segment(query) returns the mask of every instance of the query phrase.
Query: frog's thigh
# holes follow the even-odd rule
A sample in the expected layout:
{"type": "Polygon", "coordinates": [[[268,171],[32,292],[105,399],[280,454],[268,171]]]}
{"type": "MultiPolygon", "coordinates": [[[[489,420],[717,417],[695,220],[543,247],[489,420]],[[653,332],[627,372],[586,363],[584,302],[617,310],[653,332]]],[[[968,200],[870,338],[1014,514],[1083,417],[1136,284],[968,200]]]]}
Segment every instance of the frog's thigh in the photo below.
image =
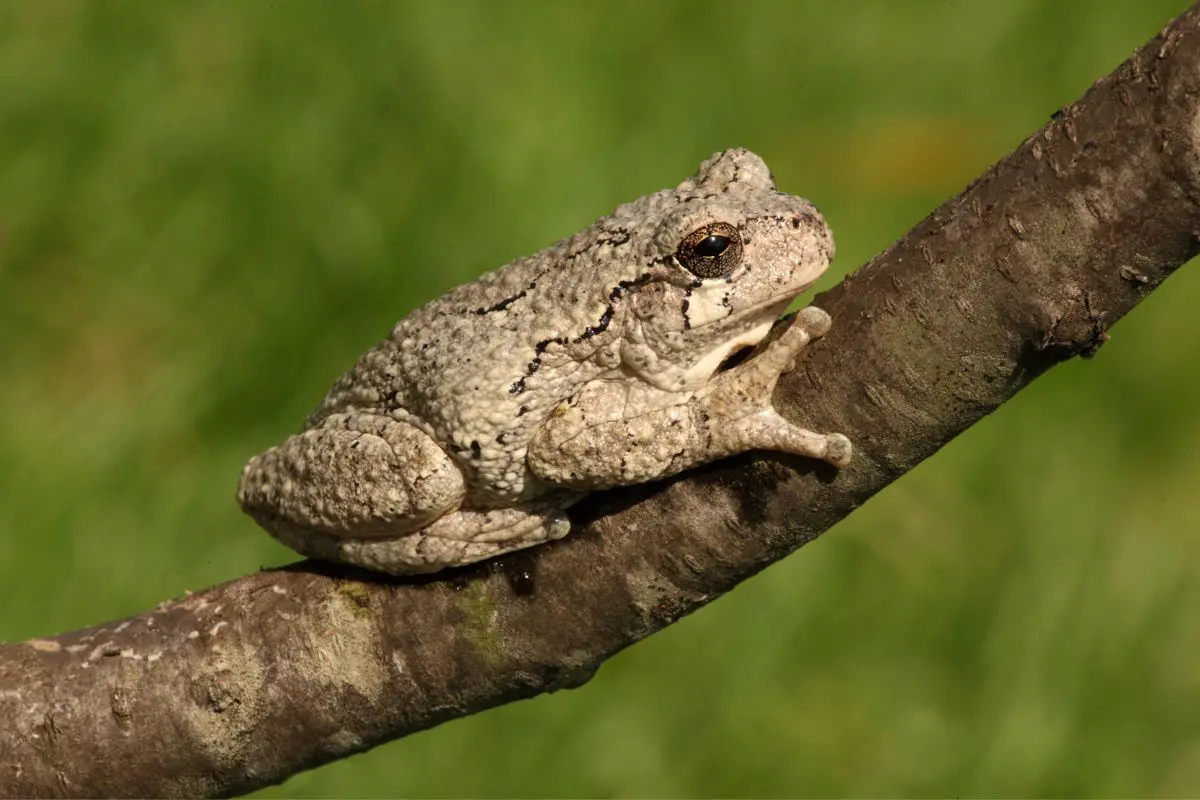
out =
{"type": "Polygon", "coordinates": [[[280,538],[285,544],[311,557],[348,563],[369,569],[400,575],[438,571],[445,568],[468,564],[566,536],[571,526],[562,508],[578,495],[559,495],[552,499],[531,502],[508,508],[485,510],[462,509],[447,514],[424,529],[396,537],[361,539],[339,538],[321,534],[297,536],[285,531],[280,538]]]}
{"type": "Polygon", "coordinates": [[[243,472],[238,491],[239,503],[267,529],[278,535],[283,527],[352,538],[393,536],[419,529],[459,506],[466,490],[461,472],[435,441],[413,426],[381,416],[366,414],[330,415],[320,427],[302,432],[250,461],[243,472]]]}

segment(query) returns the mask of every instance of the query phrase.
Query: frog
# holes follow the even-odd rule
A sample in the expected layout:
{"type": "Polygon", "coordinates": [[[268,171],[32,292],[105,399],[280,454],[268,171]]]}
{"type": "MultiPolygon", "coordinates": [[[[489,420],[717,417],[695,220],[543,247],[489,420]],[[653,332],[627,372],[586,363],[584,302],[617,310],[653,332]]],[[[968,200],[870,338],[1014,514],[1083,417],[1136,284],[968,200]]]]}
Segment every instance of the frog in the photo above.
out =
{"type": "Polygon", "coordinates": [[[836,252],[830,227],[811,201],[780,191],[763,159],[745,148],[717,152],[680,184],[624,204],[580,232],[459,286],[405,316],[335,383],[299,432],[248,461],[241,474],[236,496],[243,510],[282,543],[304,556],[401,576],[455,568],[562,538],[572,529],[568,509],[591,492],[655,481],[747,451],[780,451],[845,467],[853,450],[845,434],[812,432],[782,417],[771,404],[775,386],[810,342],[828,333],[832,318],[814,305],[799,310],[779,335],[748,358],[744,354],[764,341],[788,306],[827,270],[836,252]]]}

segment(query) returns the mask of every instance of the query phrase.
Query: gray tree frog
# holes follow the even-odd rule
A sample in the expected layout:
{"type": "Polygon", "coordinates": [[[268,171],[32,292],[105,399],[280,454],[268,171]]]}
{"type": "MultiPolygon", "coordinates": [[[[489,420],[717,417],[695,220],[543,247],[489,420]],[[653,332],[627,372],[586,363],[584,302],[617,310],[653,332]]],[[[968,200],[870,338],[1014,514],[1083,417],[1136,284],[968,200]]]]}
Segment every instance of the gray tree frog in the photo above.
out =
{"type": "Polygon", "coordinates": [[[778,191],[764,161],[745,149],[717,153],[681,184],[621,206],[580,233],[465,284],[411,313],[337,381],[302,431],[247,463],[237,492],[240,505],[276,538],[302,554],[396,574],[432,572],[560,538],[570,531],[565,509],[591,491],[655,480],[719,458],[754,449],[786,451],[845,466],[852,451],[846,436],[806,431],[781,417],[770,404],[775,383],[809,341],[827,332],[831,318],[815,306],[803,309],[784,333],[758,355],[720,371],[729,356],[762,340],[790,302],[825,271],[835,251],[831,231],[812,203],[778,191]]]}

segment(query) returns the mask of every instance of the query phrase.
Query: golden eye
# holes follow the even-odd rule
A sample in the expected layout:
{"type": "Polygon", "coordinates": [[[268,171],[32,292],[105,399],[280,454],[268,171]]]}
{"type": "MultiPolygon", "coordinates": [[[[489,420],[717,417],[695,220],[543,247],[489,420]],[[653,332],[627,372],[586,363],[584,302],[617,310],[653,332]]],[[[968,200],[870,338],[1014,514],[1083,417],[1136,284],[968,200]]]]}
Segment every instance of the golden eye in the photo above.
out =
{"type": "Polygon", "coordinates": [[[680,243],[675,254],[676,260],[687,270],[701,279],[708,279],[728,276],[742,260],[742,240],[735,226],[726,223],[718,222],[707,224],[691,232],[680,243]]]}

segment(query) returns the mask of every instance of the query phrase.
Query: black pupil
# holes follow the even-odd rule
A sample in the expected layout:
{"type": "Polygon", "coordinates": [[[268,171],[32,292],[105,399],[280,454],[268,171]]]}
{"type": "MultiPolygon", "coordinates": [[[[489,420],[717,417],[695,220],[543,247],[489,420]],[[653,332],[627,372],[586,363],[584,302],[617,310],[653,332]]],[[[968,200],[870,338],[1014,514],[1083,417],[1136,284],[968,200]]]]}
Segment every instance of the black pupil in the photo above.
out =
{"type": "Polygon", "coordinates": [[[709,258],[714,258],[719,256],[729,247],[729,241],[728,237],[711,234],[696,245],[694,251],[697,256],[709,258]]]}

